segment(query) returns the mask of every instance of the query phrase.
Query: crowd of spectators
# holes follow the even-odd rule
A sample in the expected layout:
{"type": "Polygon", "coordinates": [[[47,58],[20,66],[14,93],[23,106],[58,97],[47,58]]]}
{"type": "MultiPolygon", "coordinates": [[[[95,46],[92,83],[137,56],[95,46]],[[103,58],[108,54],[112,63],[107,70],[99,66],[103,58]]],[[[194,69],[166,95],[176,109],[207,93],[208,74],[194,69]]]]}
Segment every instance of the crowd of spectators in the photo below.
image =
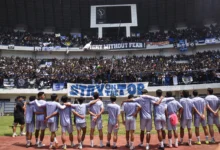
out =
{"type": "Polygon", "coordinates": [[[173,85],[173,77],[177,77],[178,84],[200,83],[215,82],[219,82],[220,80],[220,58],[220,51],[208,51],[204,52],[201,52],[194,55],[176,55],[167,57],[163,56],[137,56],[117,58],[113,57],[111,59],[102,57],[98,58],[60,59],[43,60],[30,58],[12,57],[0,57],[0,83],[3,87],[3,79],[14,79],[15,83],[15,86],[18,86],[19,79],[25,80],[25,86],[28,87],[32,81],[33,87],[47,86],[51,87],[53,83],[68,83],[66,82],[75,83],[114,83],[137,82],[149,82],[150,86],[155,85],[173,85]],[[190,82],[185,83],[185,80],[189,80],[190,76],[190,82]]]}
{"type": "Polygon", "coordinates": [[[65,42],[69,42],[71,44],[67,47],[80,47],[84,46],[88,42],[92,41],[93,44],[99,44],[129,42],[150,42],[173,41],[170,43],[174,43],[180,40],[186,39],[187,41],[192,42],[207,38],[215,38],[220,39],[220,26],[218,25],[211,25],[210,27],[196,28],[190,28],[179,30],[176,29],[167,31],[167,32],[162,31],[156,32],[148,32],[144,34],[135,34],[135,36],[129,37],[113,37],[97,38],[96,36],[82,35],[81,37],[77,37],[72,35],[65,35],[65,38],[61,38],[55,34],[32,33],[28,32],[14,32],[14,31],[10,29],[0,28],[0,44],[3,45],[9,45],[11,44],[19,46],[42,46],[44,42],[45,43],[51,43],[52,46],[60,46],[64,47],[67,46],[65,42]]]}

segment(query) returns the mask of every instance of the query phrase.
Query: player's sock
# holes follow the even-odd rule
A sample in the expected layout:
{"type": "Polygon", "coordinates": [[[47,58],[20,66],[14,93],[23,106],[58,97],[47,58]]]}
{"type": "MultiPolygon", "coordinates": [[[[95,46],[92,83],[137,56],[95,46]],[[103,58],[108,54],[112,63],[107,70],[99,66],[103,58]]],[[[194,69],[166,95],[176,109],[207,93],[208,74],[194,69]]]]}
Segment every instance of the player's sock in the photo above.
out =
{"type": "Polygon", "coordinates": [[[27,144],[30,144],[30,140],[27,140],[27,144]]]}
{"type": "Polygon", "coordinates": [[[207,142],[209,140],[209,136],[205,136],[207,142]]]}
{"type": "Polygon", "coordinates": [[[55,136],[54,141],[55,143],[59,143],[58,142],[56,138],[55,136]]]}
{"type": "Polygon", "coordinates": [[[167,140],[169,141],[169,146],[172,146],[172,139],[167,140]]]}
{"type": "Polygon", "coordinates": [[[180,138],[180,143],[183,143],[183,138],[180,138]]]}
{"type": "Polygon", "coordinates": [[[178,147],[178,138],[176,138],[175,141],[175,147],[178,147]]]}
{"type": "Polygon", "coordinates": [[[39,141],[37,137],[36,139],[36,143],[39,143],[39,141]]]}
{"type": "Polygon", "coordinates": [[[113,146],[116,146],[116,142],[113,142],[113,146]]]}
{"type": "Polygon", "coordinates": [[[54,142],[50,142],[50,146],[53,145],[54,142]]]}
{"type": "Polygon", "coordinates": [[[210,139],[214,141],[215,140],[213,136],[212,138],[210,139]]]}
{"type": "Polygon", "coordinates": [[[192,144],[192,139],[189,139],[189,143],[190,147],[192,145],[191,142],[192,144]]]}
{"type": "Polygon", "coordinates": [[[164,147],[164,144],[162,140],[160,143],[161,148],[162,147],[164,147]]]}
{"type": "Polygon", "coordinates": [[[103,146],[103,140],[100,140],[100,146],[103,146]]]}
{"type": "Polygon", "coordinates": [[[198,142],[200,142],[200,136],[198,136],[197,139],[198,142]]]}
{"type": "Polygon", "coordinates": [[[163,139],[163,143],[167,142],[166,141],[166,139],[163,139]]]}
{"type": "Polygon", "coordinates": [[[94,143],[92,139],[90,142],[91,143],[91,147],[95,146],[94,145],[94,143]]]}

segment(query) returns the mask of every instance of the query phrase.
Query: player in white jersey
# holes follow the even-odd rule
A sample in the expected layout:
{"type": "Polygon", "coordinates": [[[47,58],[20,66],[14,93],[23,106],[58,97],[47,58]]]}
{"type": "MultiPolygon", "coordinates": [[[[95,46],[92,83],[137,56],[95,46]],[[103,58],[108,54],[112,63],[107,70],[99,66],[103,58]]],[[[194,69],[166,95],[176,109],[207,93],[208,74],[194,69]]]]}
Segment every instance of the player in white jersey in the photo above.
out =
{"type": "MultiPolygon", "coordinates": [[[[126,147],[130,148],[130,150],[133,150],[134,148],[134,132],[136,129],[136,117],[138,113],[141,109],[142,108],[141,105],[136,102],[124,102],[122,105],[122,111],[121,115],[122,117],[122,121],[125,126],[126,130],[126,140],[127,142],[126,147]],[[130,141],[129,140],[129,134],[131,134],[130,141]]],[[[128,98],[128,100],[132,101],[133,99],[133,95],[129,95],[128,98]]]]}
{"type": "MultiPolygon", "coordinates": [[[[26,125],[26,136],[27,142],[26,146],[27,148],[31,146],[32,133],[34,132],[35,126],[35,117],[34,113],[38,113],[36,112],[35,111],[34,105],[27,105],[26,108],[26,113],[25,111],[26,115],[25,119],[26,125]]],[[[36,98],[36,96],[30,96],[29,100],[30,102],[35,100],[36,98]]]]}
{"type": "Polygon", "coordinates": [[[200,117],[195,111],[194,114],[194,119],[195,133],[197,138],[197,142],[195,142],[196,144],[201,145],[201,143],[199,133],[199,127],[201,123],[205,134],[206,140],[206,144],[209,144],[208,138],[208,134],[207,123],[205,117],[206,103],[204,99],[200,97],[198,97],[198,92],[199,91],[195,90],[193,92],[194,99],[193,97],[193,102],[196,108],[203,116],[204,117],[200,117]]]}
{"type": "Polygon", "coordinates": [[[86,128],[87,128],[86,125],[86,118],[85,120],[86,115],[86,111],[88,107],[93,105],[98,101],[100,101],[100,99],[94,100],[96,101],[92,101],[89,103],[83,103],[85,99],[82,97],[81,96],[78,100],[79,104],[75,104],[67,103],[64,105],[69,106],[70,106],[75,109],[73,109],[73,114],[75,115],[76,121],[77,137],[79,145],[78,148],[81,149],[82,149],[84,138],[85,140],[86,128]],[[82,130],[82,134],[81,136],[81,132],[82,130]]]}
{"type": "Polygon", "coordinates": [[[108,122],[108,129],[107,142],[106,146],[109,147],[110,147],[110,143],[112,131],[114,132],[113,143],[112,149],[117,149],[116,142],[117,142],[119,126],[119,122],[120,110],[120,106],[115,103],[116,101],[116,97],[114,96],[112,96],[110,97],[111,103],[107,105],[107,110],[109,115],[108,122]]]}
{"type": "MultiPolygon", "coordinates": [[[[63,109],[67,106],[61,106],[57,101],[58,97],[57,94],[52,94],[51,97],[51,101],[45,102],[47,103],[39,104],[38,101],[36,101],[35,102],[38,107],[44,107],[46,108],[46,112],[47,116],[49,116],[55,112],[59,107],[59,109],[63,109]]],[[[55,116],[54,116],[47,120],[47,125],[51,133],[50,142],[50,144],[49,149],[53,149],[53,145],[55,141],[55,148],[58,148],[58,142],[56,138],[56,133],[55,133],[58,129],[57,115],[55,116]]],[[[34,102],[29,103],[32,104],[30,103],[34,104],[34,102]]]]}
{"type": "MultiPolygon", "coordinates": [[[[91,123],[90,126],[91,124],[90,137],[91,147],[95,146],[94,145],[94,144],[93,140],[94,136],[95,127],[96,125],[99,132],[100,143],[100,147],[104,147],[103,142],[103,134],[102,127],[103,129],[102,120],[102,116],[101,116],[104,111],[104,106],[102,101],[99,101],[97,102],[93,105],[89,107],[88,111],[90,115],[90,119],[91,123]]],[[[95,100],[99,99],[99,95],[96,91],[93,96],[95,100]]]]}
{"type": "Polygon", "coordinates": [[[209,88],[207,90],[208,94],[205,98],[207,109],[207,120],[209,128],[209,132],[210,132],[211,139],[210,143],[215,143],[214,135],[213,124],[215,124],[218,129],[219,133],[220,131],[220,124],[218,114],[218,112],[220,108],[220,101],[218,97],[214,95],[213,94],[213,89],[209,88]]]}
{"type": "Polygon", "coordinates": [[[191,129],[192,121],[192,115],[193,117],[192,112],[194,111],[198,114],[200,115],[198,116],[204,117],[204,116],[200,114],[193,103],[193,100],[189,98],[189,91],[185,90],[183,90],[182,93],[183,98],[180,99],[180,104],[182,105],[183,109],[181,116],[181,120],[180,135],[180,144],[183,144],[184,130],[186,126],[188,130],[188,136],[189,140],[188,141],[188,145],[191,146],[192,144],[192,133],[191,129]]]}
{"type": "MultiPolygon", "coordinates": [[[[46,126],[46,122],[45,124],[44,119],[45,115],[44,115],[46,112],[45,108],[39,108],[35,103],[34,107],[35,105],[36,112],[41,113],[43,114],[36,114],[36,127],[35,134],[36,142],[36,146],[37,144],[39,148],[44,146],[46,145],[41,142],[43,142],[46,126]],[[40,142],[38,139],[39,135],[39,131],[41,131],[40,138],[40,142]]],[[[44,101],[45,97],[44,92],[39,92],[38,95],[38,101],[41,105],[42,104],[46,103],[45,99],[44,101]]]]}
{"type": "Polygon", "coordinates": [[[178,135],[177,128],[178,118],[180,118],[180,114],[182,114],[182,106],[177,100],[176,101],[174,97],[172,97],[172,93],[171,91],[167,91],[166,94],[166,98],[162,99],[165,101],[166,101],[167,107],[167,124],[168,136],[169,146],[170,148],[173,147],[172,144],[172,130],[174,135],[175,141],[175,146],[177,149],[178,145],[178,135]],[[176,121],[175,123],[175,119],[176,117],[176,121]]]}
{"type": "MultiPolygon", "coordinates": [[[[61,132],[61,137],[63,144],[62,148],[65,150],[67,149],[66,139],[65,135],[67,131],[69,135],[69,139],[71,143],[71,147],[74,147],[75,146],[73,142],[73,133],[72,135],[73,130],[72,119],[71,115],[73,110],[72,111],[71,107],[66,107],[64,106],[66,105],[62,105],[65,107],[64,109],[60,108],[56,109],[56,111],[51,114],[52,115],[47,116],[45,121],[47,121],[51,118],[58,115],[58,112],[60,116],[61,132]]],[[[68,97],[63,95],[61,99],[62,103],[67,103],[68,99],[68,97]]]]}
{"type": "MultiPolygon", "coordinates": [[[[163,99],[162,95],[160,98],[148,95],[147,96],[148,91],[145,89],[142,90],[142,95],[138,98],[137,98],[132,101],[138,102],[142,107],[141,111],[140,112],[140,126],[141,130],[140,137],[141,143],[139,145],[141,148],[143,145],[144,136],[145,128],[147,133],[146,138],[146,148],[147,150],[150,149],[150,144],[149,146],[151,135],[150,133],[152,129],[152,106],[155,105],[159,105],[163,99]]],[[[157,91],[161,91],[162,92],[159,88],[157,91]]]]}

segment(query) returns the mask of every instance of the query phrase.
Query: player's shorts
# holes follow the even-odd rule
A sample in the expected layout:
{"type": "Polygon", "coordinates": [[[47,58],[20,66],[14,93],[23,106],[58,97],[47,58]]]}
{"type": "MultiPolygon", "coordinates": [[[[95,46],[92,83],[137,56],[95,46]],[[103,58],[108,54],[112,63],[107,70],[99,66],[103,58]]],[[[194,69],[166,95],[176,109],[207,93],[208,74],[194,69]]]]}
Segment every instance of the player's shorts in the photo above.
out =
{"type": "Polygon", "coordinates": [[[135,130],[136,130],[136,120],[133,116],[131,117],[127,117],[125,121],[125,123],[126,131],[135,130]]]}
{"type": "Polygon", "coordinates": [[[73,132],[73,127],[71,123],[70,125],[66,126],[61,126],[62,128],[62,133],[68,132],[69,134],[73,132]]]}
{"type": "Polygon", "coordinates": [[[58,130],[58,126],[56,122],[48,122],[47,125],[50,131],[50,132],[54,132],[58,130]]]}
{"type": "Polygon", "coordinates": [[[100,118],[96,120],[96,121],[95,123],[92,119],[91,122],[91,128],[94,129],[96,125],[97,127],[97,129],[100,130],[103,128],[102,121],[102,119],[100,118]]]}
{"type": "Polygon", "coordinates": [[[186,128],[191,128],[192,124],[192,119],[181,119],[181,127],[183,128],[188,127],[186,128]]]}
{"type": "Polygon", "coordinates": [[[77,130],[81,130],[81,129],[86,127],[86,122],[82,123],[76,123],[76,128],[77,130]]]}
{"type": "Polygon", "coordinates": [[[194,125],[195,127],[199,127],[200,125],[201,123],[203,127],[207,125],[206,119],[202,120],[204,119],[198,118],[194,118],[194,125]]]}
{"type": "Polygon", "coordinates": [[[26,132],[33,133],[35,129],[35,127],[34,123],[26,123],[26,132]]]}
{"type": "Polygon", "coordinates": [[[36,124],[36,130],[45,130],[47,126],[45,122],[43,121],[38,121],[37,119],[36,124]]]}
{"type": "Polygon", "coordinates": [[[25,123],[24,117],[20,117],[22,118],[14,118],[14,124],[17,124],[24,125],[25,123]]]}
{"type": "Polygon", "coordinates": [[[113,133],[111,132],[117,133],[119,129],[120,128],[115,128],[115,123],[114,125],[110,123],[108,123],[108,133],[113,133]]]}
{"type": "Polygon", "coordinates": [[[217,117],[215,116],[211,117],[213,116],[208,116],[207,119],[208,125],[213,125],[214,124],[218,126],[220,125],[219,119],[218,115],[217,117]]]}
{"type": "Polygon", "coordinates": [[[156,131],[157,130],[162,130],[160,129],[165,130],[166,128],[166,120],[162,119],[163,120],[157,120],[157,118],[154,122],[156,131]]]}
{"type": "Polygon", "coordinates": [[[173,130],[177,130],[177,125],[172,125],[170,121],[170,119],[167,119],[166,123],[167,121],[167,130],[169,131],[173,130]]]}
{"type": "Polygon", "coordinates": [[[151,131],[152,129],[152,119],[140,119],[140,127],[141,131],[145,131],[146,128],[146,131],[151,131]]]}

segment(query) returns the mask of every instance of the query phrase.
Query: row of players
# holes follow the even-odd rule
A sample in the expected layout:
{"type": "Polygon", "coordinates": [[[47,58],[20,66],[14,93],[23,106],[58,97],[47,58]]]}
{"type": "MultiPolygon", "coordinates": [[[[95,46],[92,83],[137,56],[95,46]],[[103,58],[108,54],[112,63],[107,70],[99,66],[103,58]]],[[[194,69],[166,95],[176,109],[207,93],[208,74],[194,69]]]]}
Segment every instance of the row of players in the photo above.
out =
{"type": "MultiPolygon", "coordinates": [[[[194,123],[196,130],[197,141],[196,144],[201,144],[199,133],[199,127],[201,123],[205,133],[205,140],[206,144],[215,143],[213,127],[214,123],[220,131],[218,114],[219,108],[219,99],[213,95],[213,89],[207,89],[208,95],[205,99],[198,97],[198,91],[193,91],[194,99],[189,99],[189,92],[185,90],[181,92],[183,97],[178,103],[172,96],[172,92],[166,92],[166,99],[162,95],[162,91],[157,89],[156,93],[157,97],[147,95],[148,91],[144,89],[140,97],[134,98],[131,94],[126,101],[123,101],[121,109],[120,106],[116,104],[116,96],[110,96],[111,104],[106,105],[109,116],[108,123],[108,129],[107,142],[106,146],[110,147],[111,134],[114,133],[112,149],[117,149],[116,143],[117,141],[117,135],[120,125],[120,112],[122,117],[122,122],[125,126],[126,130],[126,140],[127,142],[126,147],[134,150],[134,132],[136,129],[136,116],[140,111],[140,126],[141,130],[140,137],[140,142],[139,146],[143,146],[144,136],[146,130],[146,149],[150,149],[149,145],[151,136],[150,133],[152,129],[152,104],[154,107],[154,122],[158,135],[158,139],[160,143],[159,149],[164,149],[164,145],[166,134],[165,130],[167,126],[168,134],[169,147],[172,147],[172,131],[175,138],[174,146],[178,148],[178,137],[177,128],[178,120],[180,120],[180,143],[183,144],[184,130],[187,126],[189,139],[188,144],[192,146],[192,133],[191,129],[193,116],[194,113],[194,123]],[[209,141],[207,126],[208,123],[211,140],[209,141]],[[207,109],[207,123],[205,115],[207,109]]],[[[31,146],[31,138],[35,128],[35,124],[34,113],[36,116],[36,127],[35,136],[38,147],[44,146],[43,142],[45,128],[48,127],[51,132],[50,144],[49,148],[57,147],[58,143],[56,137],[56,132],[58,128],[58,114],[59,112],[60,122],[62,129],[62,135],[63,149],[67,149],[65,134],[67,131],[69,134],[69,138],[72,146],[74,146],[73,139],[73,129],[71,117],[72,112],[76,117],[77,138],[79,143],[78,148],[82,149],[84,139],[86,132],[86,121],[85,117],[87,108],[91,117],[90,134],[91,147],[94,147],[93,138],[96,125],[99,132],[100,143],[100,147],[104,147],[103,140],[102,123],[102,114],[104,110],[103,102],[99,98],[99,94],[94,92],[94,100],[90,101],[90,103],[83,103],[84,98],[78,98],[79,104],[72,104],[67,102],[68,98],[64,95],[61,99],[63,105],[58,103],[56,94],[51,95],[51,102],[45,102],[45,97],[43,92],[39,92],[37,101],[32,95],[26,107],[26,117],[27,147],[31,146]],[[38,140],[40,129],[41,131],[40,140],[38,140]]]]}

